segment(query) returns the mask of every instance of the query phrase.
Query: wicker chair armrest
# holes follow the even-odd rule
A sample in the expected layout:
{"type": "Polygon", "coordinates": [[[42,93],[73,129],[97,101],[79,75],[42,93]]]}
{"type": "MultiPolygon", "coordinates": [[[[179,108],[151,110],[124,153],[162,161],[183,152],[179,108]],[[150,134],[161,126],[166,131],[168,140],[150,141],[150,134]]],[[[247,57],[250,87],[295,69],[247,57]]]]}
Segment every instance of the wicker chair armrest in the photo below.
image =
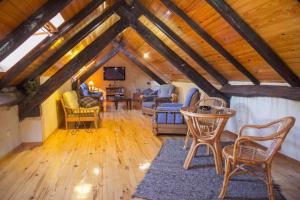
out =
{"type": "Polygon", "coordinates": [[[88,111],[91,112],[98,112],[99,110],[99,108],[98,107],[86,108],[81,107],[77,108],[73,108],[66,106],[64,107],[74,113],[83,113],[88,111]]]}
{"type": "Polygon", "coordinates": [[[254,125],[250,124],[242,126],[239,131],[238,134],[239,137],[242,136],[243,132],[247,129],[260,129],[267,128],[273,125],[278,123],[279,121],[280,123],[280,120],[276,120],[269,123],[260,125],[254,125]]]}

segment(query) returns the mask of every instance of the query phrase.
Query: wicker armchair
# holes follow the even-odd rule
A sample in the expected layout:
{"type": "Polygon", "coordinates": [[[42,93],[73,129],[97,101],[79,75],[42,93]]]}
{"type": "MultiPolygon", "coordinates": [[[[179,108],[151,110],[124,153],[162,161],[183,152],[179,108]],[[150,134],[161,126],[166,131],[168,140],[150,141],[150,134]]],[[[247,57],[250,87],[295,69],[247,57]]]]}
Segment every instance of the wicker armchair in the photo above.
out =
{"type": "Polygon", "coordinates": [[[274,121],[264,125],[246,125],[241,128],[239,132],[238,137],[234,144],[235,145],[226,146],[223,150],[223,155],[225,158],[225,173],[224,177],[223,186],[219,196],[219,198],[223,199],[226,193],[227,188],[229,180],[232,176],[243,173],[248,173],[258,178],[263,181],[267,184],[269,200],[274,200],[272,181],[271,172],[271,165],[275,155],[276,155],[285,139],[288,133],[293,126],[295,122],[295,117],[286,117],[274,121]],[[243,134],[246,129],[256,129],[262,131],[269,131],[276,128],[276,130],[267,136],[244,136],[243,134]],[[264,148],[255,142],[261,142],[263,141],[269,141],[271,145],[267,148],[264,148]],[[258,176],[255,172],[264,172],[265,177],[258,176]]]}
{"type": "Polygon", "coordinates": [[[80,107],[78,103],[78,99],[77,95],[75,91],[71,91],[64,93],[61,98],[61,101],[63,108],[65,116],[65,128],[68,129],[68,123],[71,122],[81,122],[92,121],[94,124],[95,128],[98,128],[98,126],[100,119],[99,113],[100,109],[97,105],[97,107],[87,108],[80,107]]]}

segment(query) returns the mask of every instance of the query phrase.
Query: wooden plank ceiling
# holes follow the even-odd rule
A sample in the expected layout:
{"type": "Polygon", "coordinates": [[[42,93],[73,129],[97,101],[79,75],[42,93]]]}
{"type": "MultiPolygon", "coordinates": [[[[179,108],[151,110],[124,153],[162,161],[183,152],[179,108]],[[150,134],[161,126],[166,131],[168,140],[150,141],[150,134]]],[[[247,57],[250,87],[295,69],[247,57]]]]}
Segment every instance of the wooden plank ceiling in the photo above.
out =
{"type": "MultiPolygon", "coordinates": [[[[296,0],[225,0],[244,21],[262,37],[296,75],[300,78],[300,3],[296,0]]],[[[285,81],[249,44],[219,13],[204,0],[192,0],[188,1],[172,0],[175,5],[181,9],[194,21],[200,26],[229,53],[242,64],[242,66],[261,82],[273,82],[284,83],[285,81]]],[[[201,56],[229,81],[250,81],[247,77],[243,74],[230,62],[200,36],[180,17],[170,11],[161,0],[139,0],[143,5],[177,34],[197,53],[201,56]]],[[[133,28],[127,28],[120,37],[126,49],[147,67],[166,81],[184,81],[189,82],[188,78],[142,39],[133,28]],[[144,54],[148,54],[148,58],[144,58],[144,54]]],[[[0,4],[0,40],[13,30],[35,11],[44,4],[47,0],[2,0],[0,4]]],[[[106,8],[111,6],[115,1],[111,0],[104,3],[64,36],[30,65],[12,81],[10,85],[17,85],[21,83],[48,58],[85,26],[102,13],[106,8]]],[[[45,74],[51,76],[118,20],[119,16],[114,14],[103,24],[96,29],[70,51],[57,61],[45,74]]],[[[152,23],[148,18],[142,16],[138,19],[159,38],[210,82],[216,85],[220,84],[214,78],[152,23]]],[[[84,8],[92,0],[74,0],[60,12],[65,20],[69,20],[84,8]]],[[[106,53],[101,52],[95,60],[101,59],[106,53]]],[[[104,52],[108,52],[113,47],[109,46],[104,52]]],[[[0,77],[6,75],[2,73],[0,77]]]]}

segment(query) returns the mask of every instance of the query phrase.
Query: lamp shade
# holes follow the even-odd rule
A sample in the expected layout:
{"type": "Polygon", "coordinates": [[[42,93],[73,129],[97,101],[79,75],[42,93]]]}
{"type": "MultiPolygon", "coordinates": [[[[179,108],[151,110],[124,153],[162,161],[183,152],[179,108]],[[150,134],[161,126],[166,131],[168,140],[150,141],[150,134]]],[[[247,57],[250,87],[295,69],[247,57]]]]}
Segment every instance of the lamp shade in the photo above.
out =
{"type": "Polygon", "coordinates": [[[94,84],[94,82],[93,81],[89,81],[88,84],[89,86],[93,86],[94,84]]]}

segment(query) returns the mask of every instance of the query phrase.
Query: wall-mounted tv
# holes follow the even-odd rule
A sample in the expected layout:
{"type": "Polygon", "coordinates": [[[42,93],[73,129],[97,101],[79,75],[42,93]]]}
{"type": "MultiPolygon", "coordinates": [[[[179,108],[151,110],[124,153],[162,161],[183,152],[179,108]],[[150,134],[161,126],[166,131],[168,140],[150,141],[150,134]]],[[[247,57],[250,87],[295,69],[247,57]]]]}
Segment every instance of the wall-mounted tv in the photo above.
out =
{"type": "Polygon", "coordinates": [[[120,80],[125,80],[125,67],[104,67],[104,80],[115,80],[113,81],[120,80]]]}

